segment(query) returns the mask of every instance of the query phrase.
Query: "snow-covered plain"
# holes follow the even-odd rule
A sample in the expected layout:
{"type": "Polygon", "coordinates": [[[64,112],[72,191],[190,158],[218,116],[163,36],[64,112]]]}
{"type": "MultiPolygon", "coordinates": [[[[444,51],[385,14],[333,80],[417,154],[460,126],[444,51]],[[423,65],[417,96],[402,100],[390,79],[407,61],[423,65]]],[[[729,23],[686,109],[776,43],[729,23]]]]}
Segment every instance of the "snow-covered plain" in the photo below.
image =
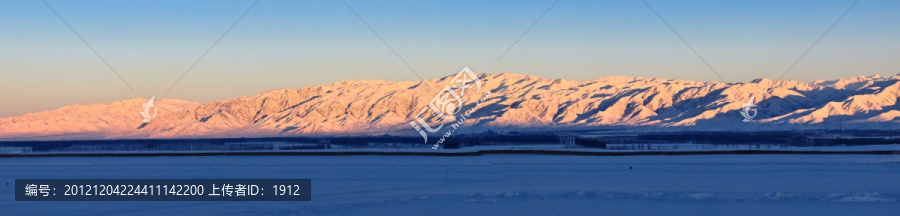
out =
{"type": "Polygon", "coordinates": [[[671,156],[575,156],[553,155],[483,155],[459,157],[411,156],[221,156],[195,157],[88,157],[0,158],[0,215],[163,215],[515,215],[685,215],[895,215],[900,208],[900,155],[693,155],[671,156]],[[302,202],[27,202],[14,200],[12,184],[16,178],[293,178],[312,179],[312,201],[302,202]]]}

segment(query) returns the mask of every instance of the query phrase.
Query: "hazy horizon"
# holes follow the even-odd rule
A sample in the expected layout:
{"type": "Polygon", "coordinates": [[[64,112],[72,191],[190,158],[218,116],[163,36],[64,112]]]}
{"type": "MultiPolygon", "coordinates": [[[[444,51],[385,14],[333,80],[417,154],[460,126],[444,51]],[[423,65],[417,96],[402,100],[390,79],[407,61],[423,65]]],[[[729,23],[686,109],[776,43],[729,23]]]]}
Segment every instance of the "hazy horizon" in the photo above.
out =
{"type": "MultiPolygon", "coordinates": [[[[577,81],[610,76],[648,77],[721,82],[642,1],[587,2],[559,1],[548,11],[555,1],[457,1],[435,2],[397,1],[384,2],[346,1],[409,65],[404,64],[342,1],[260,1],[167,93],[167,89],[255,2],[251,1],[46,1],[133,88],[134,92],[113,74],[42,1],[0,1],[0,49],[7,51],[0,53],[0,118],[54,109],[67,105],[112,102],[129,98],[152,97],[207,102],[252,95],[269,90],[327,84],[343,80],[374,79],[397,81],[417,81],[420,77],[430,79],[452,75],[467,65],[478,73],[513,73],[577,81]],[[546,15],[534,24],[546,10],[546,15]]],[[[727,82],[746,82],[759,78],[778,79],[855,1],[647,1],[727,82]]],[[[861,76],[899,74],[895,60],[900,58],[900,13],[900,1],[860,1],[782,78],[806,82],[861,76]]]]}

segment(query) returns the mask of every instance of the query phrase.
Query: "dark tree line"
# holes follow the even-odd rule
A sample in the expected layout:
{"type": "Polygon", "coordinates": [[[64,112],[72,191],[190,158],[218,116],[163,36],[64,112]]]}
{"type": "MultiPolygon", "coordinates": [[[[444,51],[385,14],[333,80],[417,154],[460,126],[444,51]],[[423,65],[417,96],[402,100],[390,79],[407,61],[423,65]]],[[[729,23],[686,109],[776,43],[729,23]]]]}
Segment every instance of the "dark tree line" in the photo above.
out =
{"type": "MultiPolygon", "coordinates": [[[[892,132],[876,131],[823,131],[814,133],[786,131],[784,132],[704,132],[664,133],[614,136],[605,136],[594,138],[588,138],[573,136],[561,136],[545,134],[489,134],[452,136],[446,139],[441,147],[447,149],[478,146],[558,144],[574,144],[578,146],[594,148],[607,148],[606,143],[627,144],[651,144],[686,143],[725,145],[736,144],[757,144],[799,146],[869,145],[878,144],[891,144],[900,143],[900,137],[895,137],[892,132]],[[844,138],[841,134],[850,135],[844,138]]],[[[367,147],[374,145],[395,143],[413,147],[430,147],[439,138],[430,136],[427,144],[419,137],[381,136],[344,136],[342,137],[289,137],[243,138],[189,139],[138,139],[116,140],[74,140],[52,141],[1,141],[0,146],[31,147],[33,151],[40,151],[74,149],[144,149],[148,150],[173,149],[206,149],[210,150],[236,148],[253,149],[258,148],[269,149],[252,145],[260,143],[315,144],[303,146],[287,146],[280,149],[304,149],[327,148],[334,145],[340,145],[352,147],[367,147]],[[221,145],[232,145],[226,148],[221,145]]]]}

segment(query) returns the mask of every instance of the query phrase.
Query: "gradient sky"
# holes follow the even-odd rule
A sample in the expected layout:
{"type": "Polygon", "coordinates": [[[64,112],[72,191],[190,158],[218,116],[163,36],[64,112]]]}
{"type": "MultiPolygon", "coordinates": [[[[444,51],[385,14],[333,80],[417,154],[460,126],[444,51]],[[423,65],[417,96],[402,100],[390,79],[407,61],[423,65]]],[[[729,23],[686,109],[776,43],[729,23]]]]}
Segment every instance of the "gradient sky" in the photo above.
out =
{"type": "MultiPolygon", "coordinates": [[[[250,0],[213,1],[191,0],[46,0],[136,91],[131,91],[39,0],[2,0],[0,7],[0,118],[53,109],[66,105],[110,102],[138,97],[170,98],[206,102],[256,94],[266,90],[332,83],[347,79],[420,80],[343,2],[337,0],[262,0],[169,92],[165,92],[180,76],[254,1],[250,0]]],[[[615,75],[720,81],[640,0],[580,1],[561,0],[498,62],[498,58],[552,4],[553,0],[421,1],[377,1],[347,0],[349,4],[425,79],[452,75],[466,65],[478,73],[510,72],[552,78],[583,80],[615,75]]],[[[778,78],[854,1],[797,0],[675,1],[647,0],[727,82],[745,82],[757,78],[778,78]]],[[[877,74],[890,75],[900,73],[900,0],[861,0],[784,78],[805,81],[877,74]]]]}

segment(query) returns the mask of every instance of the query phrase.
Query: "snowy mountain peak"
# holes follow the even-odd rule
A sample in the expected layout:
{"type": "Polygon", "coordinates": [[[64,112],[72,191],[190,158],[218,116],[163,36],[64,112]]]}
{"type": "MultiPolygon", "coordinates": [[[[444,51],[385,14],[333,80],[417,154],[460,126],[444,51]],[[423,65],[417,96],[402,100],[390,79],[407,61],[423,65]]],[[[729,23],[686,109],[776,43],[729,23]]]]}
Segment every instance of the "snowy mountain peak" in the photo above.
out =
{"type": "MultiPolygon", "coordinates": [[[[900,122],[897,102],[900,89],[900,75],[889,78],[877,76],[848,78],[807,83],[790,80],[757,79],[746,83],[726,83],[668,79],[616,76],[580,81],[553,79],[511,73],[478,74],[483,83],[480,93],[466,93],[461,100],[469,105],[490,90],[491,94],[465,121],[463,133],[476,133],[487,130],[500,131],[552,131],[578,129],[626,128],[637,131],[672,130],[809,130],[834,129],[840,126],[846,129],[873,129],[896,128],[900,122]],[[751,97],[755,97],[759,114],[751,122],[742,122],[743,117],[738,112],[751,97]]],[[[299,136],[318,136],[352,134],[382,134],[417,135],[408,122],[453,79],[453,75],[424,81],[346,80],[330,84],[310,86],[297,89],[278,89],[238,98],[201,104],[187,101],[159,98],[154,103],[160,114],[145,126],[139,111],[146,98],[135,98],[111,103],[67,106],[54,110],[0,119],[0,139],[23,139],[30,140],[210,137],[299,136]]]]}

